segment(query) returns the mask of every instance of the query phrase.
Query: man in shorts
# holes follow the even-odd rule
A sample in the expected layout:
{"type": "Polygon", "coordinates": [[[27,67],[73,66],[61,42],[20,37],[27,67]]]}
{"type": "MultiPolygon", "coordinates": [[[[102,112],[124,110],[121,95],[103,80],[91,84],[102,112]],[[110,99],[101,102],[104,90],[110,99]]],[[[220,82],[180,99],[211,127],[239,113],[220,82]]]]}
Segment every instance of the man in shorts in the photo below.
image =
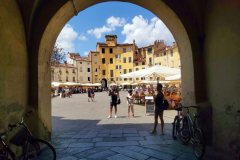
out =
{"type": "Polygon", "coordinates": [[[115,111],[115,118],[117,118],[117,102],[118,92],[116,90],[116,86],[113,86],[112,90],[109,90],[109,91],[108,95],[111,96],[110,105],[110,115],[107,117],[110,118],[112,117],[112,109],[114,105],[115,111]]]}

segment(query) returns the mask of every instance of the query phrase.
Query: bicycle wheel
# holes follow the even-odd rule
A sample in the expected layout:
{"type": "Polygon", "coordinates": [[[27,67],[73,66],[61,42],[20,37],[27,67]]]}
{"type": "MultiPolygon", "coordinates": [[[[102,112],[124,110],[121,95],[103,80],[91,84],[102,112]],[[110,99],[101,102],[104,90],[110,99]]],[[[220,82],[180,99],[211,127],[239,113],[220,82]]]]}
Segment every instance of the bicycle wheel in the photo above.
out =
{"type": "Polygon", "coordinates": [[[15,155],[10,148],[7,148],[5,151],[5,153],[1,153],[0,156],[0,160],[15,160],[15,155]]]}
{"type": "Polygon", "coordinates": [[[199,159],[202,158],[205,152],[205,140],[204,136],[202,132],[199,128],[196,128],[194,133],[193,142],[193,149],[195,154],[199,159]]]}
{"type": "Polygon", "coordinates": [[[30,143],[28,149],[27,156],[28,160],[56,160],[56,152],[54,147],[48,142],[44,140],[40,139],[32,139],[30,143]]]}
{"type": "Polygon", "coordinates": [[[173,121],[173,126],[172,135],[173,139],[176,139],[177,134],[178,130],[178,126],[177,128],[178,124],[178,116],[175,116],[174,123],[173,121]]]}
{"type": "Polygon", "coordinates": [[[190,133],[188,127],[188,122],[186,118],[184,118],[183,121],[182,128],[181,128],[179,136],[183,144],[188,144],[188,143],[190,139],[190,133]]]}

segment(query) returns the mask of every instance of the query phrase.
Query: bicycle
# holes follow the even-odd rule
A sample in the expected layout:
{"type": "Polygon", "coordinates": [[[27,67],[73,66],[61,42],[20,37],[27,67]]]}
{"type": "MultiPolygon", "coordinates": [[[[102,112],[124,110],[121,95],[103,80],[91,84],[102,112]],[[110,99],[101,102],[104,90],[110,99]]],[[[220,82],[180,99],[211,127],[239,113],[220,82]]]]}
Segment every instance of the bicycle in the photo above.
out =
{"type": "MultiPolygon", "coordinates": [[[[187,116],[184,116],[183,121],[183,125],[181,130],[179,136],[183,143],[184,144],[188,144],[189,140],[193,145],[193,148],[194,152],[197,157],[197,158],[201,159],[203,157],[205,150],[205,140],[204,135],[200,128],[197,127],[195,123],[196,122],[196,118],[199,118],[199,116],[198,116],[193,113],[194,117],[194,121],[192,121],[192,119],[189,114],[189,108],[191,107],[181,107],[187,109],[187,116]]],[[[201,107],[194,106],[190,106],[193,108],[199,108],[201,107]]]]}
{"type": "Polygon", "coordinates": [[[180,115],[180,111],[182,111],[182,107],[179,107],[174,109],[178,111],[178,114],[175,116],[174,121],[172,124],[173,126],[172,135],[173,139],[176,139],[178,133],[179,135],[181,134],[181,130],[183,125],[182,124],[183,120],[182,122],[183,118],[183,117],[184,116],[180,115]]]}
{"type": "MultiPolygon", "coordinates": [[[[56,152],[54,147],[48,142],[42,139],[38,139],[33,137],[30,131],[24,122],[24,117],[29,117],[29,115],[34,111],[29,111],[26,115],[22,117],[22,121],[16,125],[8,125],[11,129],[9,130],[11,130],[16,127],[20,126],[24,126],[23,127],[16,135],[11,138],[9,142],[13,144],[18,146],[22,146],[22,155],[17,159],[20,160],[46,160],[56,160],[56,152]]],[[[11,152],[12,151],[8,152],[11,153],[11,152]]]]}
{"type": "Polygon", "coordinates": [[[2,151],[1,149],[0,152],[0,160],[15,160],[15,155],[12,151],[5,143],[3,140],[7,135],[6,131],[5,133],[0,134],[0,140],[3,147],[2,151]]]}

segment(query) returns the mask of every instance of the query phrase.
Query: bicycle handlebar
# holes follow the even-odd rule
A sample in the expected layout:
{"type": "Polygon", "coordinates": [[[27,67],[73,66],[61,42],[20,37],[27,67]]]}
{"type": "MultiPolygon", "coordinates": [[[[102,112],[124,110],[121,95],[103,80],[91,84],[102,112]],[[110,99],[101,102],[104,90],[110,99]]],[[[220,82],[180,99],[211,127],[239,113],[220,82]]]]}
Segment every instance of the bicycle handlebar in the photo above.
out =
{"type": "Polygon", "coordinates": [[[3,137],[7,136],[7,132],[0,134],[0,138],[5,138],[3,137]]]}
{"type": "MultiPolygon", "coordinates": [[[[19,123],[15,125],[13,125],[9,124],[8,126],[10,129],[10,131],[14,130],[12,129],[24,123],[24,119],[23,121],[24,116],[22,117],[22,121],[19,123]]],[[[25,114],[26,118],[27,116],[28,118],[33,111],[31,110],[25,114]]]]}

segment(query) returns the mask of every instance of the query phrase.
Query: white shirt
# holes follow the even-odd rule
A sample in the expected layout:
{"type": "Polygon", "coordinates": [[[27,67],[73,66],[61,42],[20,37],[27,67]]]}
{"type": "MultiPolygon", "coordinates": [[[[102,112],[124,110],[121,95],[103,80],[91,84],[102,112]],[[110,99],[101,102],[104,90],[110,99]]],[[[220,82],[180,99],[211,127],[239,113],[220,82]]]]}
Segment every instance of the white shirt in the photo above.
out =
{"type": "MultiPolygon", "coordinates": [[[[129,99],[127,101],[128,106],[129,105],[133,105],[133,100],[129,99]]],[[[128,98],[132,98],[133,94],[130,96],[130,94],[127,95],[128,98]]]]}

